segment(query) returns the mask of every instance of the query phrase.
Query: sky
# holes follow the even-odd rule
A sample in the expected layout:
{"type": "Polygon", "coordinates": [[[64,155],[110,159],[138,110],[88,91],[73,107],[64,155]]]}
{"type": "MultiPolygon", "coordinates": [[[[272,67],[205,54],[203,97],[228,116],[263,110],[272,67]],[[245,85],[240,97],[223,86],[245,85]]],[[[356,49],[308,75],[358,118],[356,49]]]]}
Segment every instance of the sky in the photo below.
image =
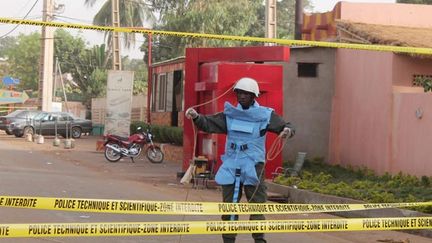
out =
{"type": "MultiPolygon", "coordinates": [[[[82,24],[91,24],[93,16],[105,1],[103,0],[99,0],[92,8],[84,6],[84,0],[56,0],[56,4],[64,4],[65,8],[63,13],[58,13],[55,21],[82,24]]],[[[0,17],[5,18],[23,18],[36,2],[34,9],[28,15],[27,19],[36,20],[41,20],[42,16],[43,0],[40,0],[36,3],[37,0],[0,0],[0,17]]],[[[81,35],[91,45],[102,44],[104,41],[104,34],[96,31],[81,31],[81,34],[76,30],[70,30],[73,35],[81,35]]],[[[332,10],[335,5],[339,0],[311,0],[312,4],[314,7],[313,12],[323,12],[332,10]]],[[[122,49],[121,52],[122,56],[127,55],[132,58],[137,58],[141,59],[143,57],[143,53],[138,50],[144,38],[140,35],[136,35],[136,42],[135,47],[128,50],[122,49]]],[[[15,36],[21,33],[27,34],[36,31],[40,31],[40,27],[26,26],[19,26],[16,30],[9,34],[11,36],[15,36]]],[[[2,36],[15,27],[14,25],[4,24],[0,24],[0,36],[2,36]]],[[[396,0],[346,0],[349,2],[379,2],[394,3],[396,0]]]]}

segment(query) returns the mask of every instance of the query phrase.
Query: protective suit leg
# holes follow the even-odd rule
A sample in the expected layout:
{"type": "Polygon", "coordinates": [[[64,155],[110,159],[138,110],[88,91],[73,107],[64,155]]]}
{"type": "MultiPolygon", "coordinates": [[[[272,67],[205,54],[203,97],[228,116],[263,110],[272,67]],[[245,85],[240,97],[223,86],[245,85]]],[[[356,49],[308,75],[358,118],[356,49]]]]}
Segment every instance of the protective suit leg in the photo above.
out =
{"type": "MultiPolygon", "coordinates": [[[[236,185],[232,184],[230,185],[222,185],[222,190],[223,202],[231,203],[233,202],[233,198],[235,186],[236,185]]],[[[237,234],[222,234],[223,242],[226,243],[234,243],[236,238],[237,234]]],[[[231,215],[222,215],[222,220],[226,221],[230,221],[231,215]]],[[[240,188],[237,202],[241,200],[242,194],[242,185],[240,185],[240,188]]],[[[236,215],[234,220],[238,220],[238,215],[236,215]]]]}
{"type": "MultiPolygon", "coordinates": [[[[249,203],[265,203],[267,200],[267,188],[264,182],[265,175],[264,174],[264,163],[257,163],[255,167],[256,171],[257,174],[260,180],[260,182],[257,186],[249,185],[245,185],[244,188],[245,194],[249,203]]],[[[252,236],[255,241],[255,243],[265,243],[266,241],[264,238],[264,233],[253,233],[252,236]]],[[[265,220],[265,216],[261,214],[256,214],[254,215],[250,215],[250,220],[265,220]]]]}

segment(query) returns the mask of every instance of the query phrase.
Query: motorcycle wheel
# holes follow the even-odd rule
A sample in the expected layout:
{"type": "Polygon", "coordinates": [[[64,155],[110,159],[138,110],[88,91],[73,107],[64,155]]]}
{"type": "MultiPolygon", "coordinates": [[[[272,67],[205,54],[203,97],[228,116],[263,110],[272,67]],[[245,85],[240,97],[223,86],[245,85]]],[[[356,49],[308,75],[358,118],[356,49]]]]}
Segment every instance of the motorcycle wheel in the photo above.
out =
{"type": "MultiPolygon", "coordinates": [[[[121,154],[116,152],[110,148],[109,147],[105,147],[105,152],[104,154],[106,159],[110,162],[116,162],[120,160],[122,156],[121,154]]],[[[118,144],[114,143],[110,143],[108,144],[114,147],[119,148],[120,148],[118,144]]]]}
{"type": "Polygon", "coordinates": [[[151,147],[147,147],[146,151],[146,155],[148,159],[151,163],[162,163],[164,158],[164,155],[162,151],[159,147],[155,146],[151,147]]]}

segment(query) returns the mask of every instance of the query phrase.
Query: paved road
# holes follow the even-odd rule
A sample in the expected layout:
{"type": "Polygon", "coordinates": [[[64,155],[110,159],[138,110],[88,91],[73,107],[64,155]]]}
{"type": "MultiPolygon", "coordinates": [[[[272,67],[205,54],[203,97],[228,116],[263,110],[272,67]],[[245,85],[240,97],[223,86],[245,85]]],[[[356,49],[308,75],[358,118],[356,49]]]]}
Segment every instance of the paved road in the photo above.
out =
{"type": "MultiPolygon", "coordinates": [[[[96,137],[84,137],[76,141],[76,147],[70,151],[52,146],[52,139],[46,138],[45,144],[40,145],[0,133],[0,195],[93,198],[107,199],[201,201],[220,201],[220,192],[216,190],[196,190],[186,186],[179,185],[176,178],[176,172],[180,170],[180,162],[165,162],[161,164],[152,164],[143,158],[132,164],[130,160],[124,160],[117,163],[110,163],[105,160],[102,153],[95,152],[96,137]]],[[[0,208],[0,224],[17,223],[36,223],[73,222],[77,223],[98,222],[134,222],[208,220],[219,220],[219,216],[168,216],[144,215],[107,214],[4,208],[0,208]]],[[[280,233],[267,235],[268,242],[288,243],[295,242],[353,243],[368,242],[413,242],[420,243],[432,241],[429,239],[405,233],[392,231],[371,231],[366,232],[306,233],[280,233]]],[[[219,235],[193,235],[191,236],[109,237],[61,238],[30,238],[0,239],[0,242],[82,242],[124,243],[128,242],[171,243],[182,243],[222,242],[219,235]]],[[[267,216],[273,219],[315,218],[334,218],[334,216],[323,214],[288,215],[267,216]]],[[[249,234],[239,235],[237,242],[253,242],[249,234]]]]}

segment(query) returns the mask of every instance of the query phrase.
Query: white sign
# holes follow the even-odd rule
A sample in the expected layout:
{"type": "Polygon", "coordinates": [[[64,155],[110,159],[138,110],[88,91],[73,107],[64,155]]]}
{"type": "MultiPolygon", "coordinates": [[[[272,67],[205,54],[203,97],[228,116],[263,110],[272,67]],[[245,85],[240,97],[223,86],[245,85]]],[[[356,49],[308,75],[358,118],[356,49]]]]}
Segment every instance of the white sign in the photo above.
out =
{"type": "Polygon", "coordinates": [[[51,111],[56,112],[62,112],[62,102],[52,102],[52,107],[51,111]]]}
{"type": "Polygon", "coordinates": [[[104,134],[114,134],[120,136],[129,136],[131,117],[132,95],[134,72],[130,71],[123,71],[111,70],[108,72],[107,93],[107,101],[105,119],[105,125],[104,134]]]}

